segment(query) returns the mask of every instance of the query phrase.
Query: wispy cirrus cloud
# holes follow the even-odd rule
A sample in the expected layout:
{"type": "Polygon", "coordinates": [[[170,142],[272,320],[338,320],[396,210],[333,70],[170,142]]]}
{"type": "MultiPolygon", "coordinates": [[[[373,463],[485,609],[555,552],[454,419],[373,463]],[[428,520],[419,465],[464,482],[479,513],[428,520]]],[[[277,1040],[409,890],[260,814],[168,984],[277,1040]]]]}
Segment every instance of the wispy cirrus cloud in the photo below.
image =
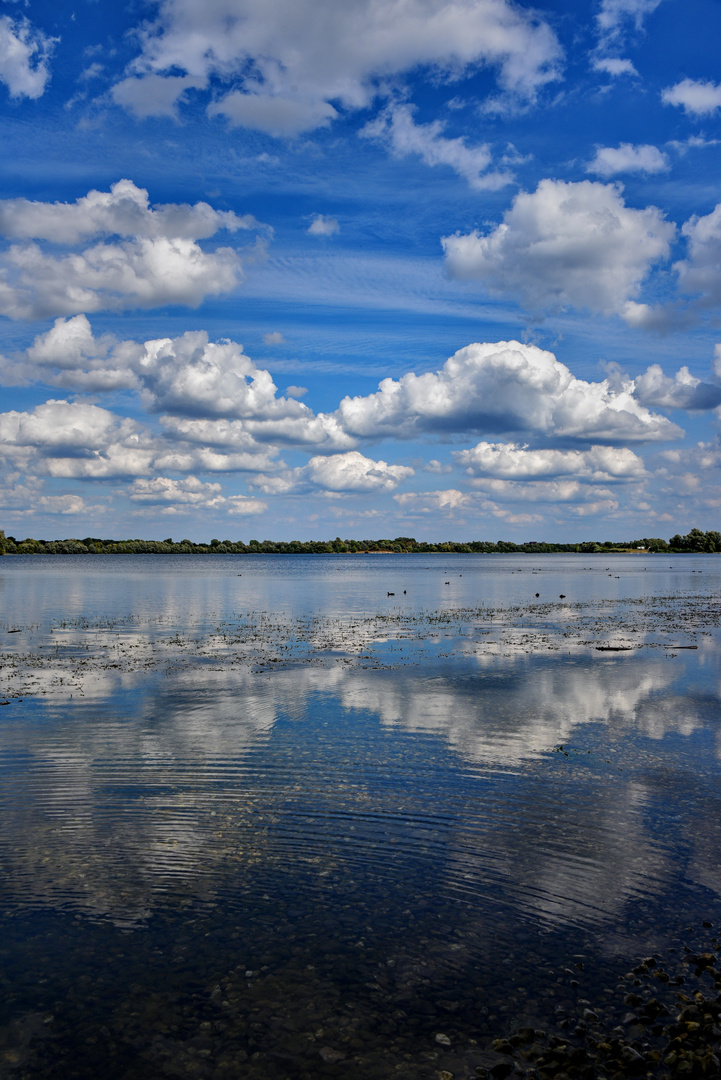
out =
{"type": "Polygon", "coordinates": [[[396,157],[418,156],[429,167],[445,166],[454,170],[475,190],[496,190],[510,183],[513,177],[508,171],[489,171],[492,159],[488,145],[468,146],[464,137],[450,138],[443,134],[445,126],[444,122],[437,120],[427,124],[417,124],[414,119],[412,106],[405,104],[391,104],[361,130],[359,135],[384,143],[396,157]]]}

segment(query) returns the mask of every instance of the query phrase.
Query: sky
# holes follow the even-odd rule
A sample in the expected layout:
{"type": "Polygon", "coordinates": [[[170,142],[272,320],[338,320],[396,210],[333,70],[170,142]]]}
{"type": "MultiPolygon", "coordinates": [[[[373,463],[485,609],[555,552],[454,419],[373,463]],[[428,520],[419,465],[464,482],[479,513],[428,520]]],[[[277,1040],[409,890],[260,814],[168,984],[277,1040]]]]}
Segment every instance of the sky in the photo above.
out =
{"type": "Polygon", "coordinates": [[[564,540],[639,538],[721,527],[721,124],[721,0],[401,0],[67,0],[0,0],[0,527],[16,537],[133,537],[211,540],[413,537],[423,540],[564,540]]]}

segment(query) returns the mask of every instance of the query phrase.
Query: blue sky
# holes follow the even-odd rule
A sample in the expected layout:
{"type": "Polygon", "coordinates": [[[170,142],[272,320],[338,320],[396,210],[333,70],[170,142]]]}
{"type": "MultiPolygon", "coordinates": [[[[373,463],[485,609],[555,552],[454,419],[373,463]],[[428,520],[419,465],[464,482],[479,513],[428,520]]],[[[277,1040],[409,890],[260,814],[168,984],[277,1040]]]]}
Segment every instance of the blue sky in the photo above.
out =
{"type": "Polygon", "coordinates": [[[532,5],[501,0],[138,0],[124,3],[0,0],[0,333],[0,524],[13,535],[274,538],[414,536],[424,539],[570,539],[663,536],[692,527],[718,528],[721,503],[721,73],[719,0],[560,0],[532,5]]]}

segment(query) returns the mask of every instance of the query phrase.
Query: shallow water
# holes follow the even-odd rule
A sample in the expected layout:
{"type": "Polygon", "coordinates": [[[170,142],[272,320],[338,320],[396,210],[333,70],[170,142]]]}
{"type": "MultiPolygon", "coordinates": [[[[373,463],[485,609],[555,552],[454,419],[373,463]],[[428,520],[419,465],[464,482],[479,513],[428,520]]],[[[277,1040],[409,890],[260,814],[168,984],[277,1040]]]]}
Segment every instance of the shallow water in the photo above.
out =
{"type": "Polygon", "coordinates": [[[281,556],[11,556],[0,561],[0,1075],[14,1077],[394,1077],[474,1076],[475,1067],[492,1062],[490,1040],[524,1025],[545,1028],[592,1005],[615,1024],[617,977],[644,955],[682,948],[704,920],[718,925],[721,887],[720,561],[715,556],[281,556]]]}

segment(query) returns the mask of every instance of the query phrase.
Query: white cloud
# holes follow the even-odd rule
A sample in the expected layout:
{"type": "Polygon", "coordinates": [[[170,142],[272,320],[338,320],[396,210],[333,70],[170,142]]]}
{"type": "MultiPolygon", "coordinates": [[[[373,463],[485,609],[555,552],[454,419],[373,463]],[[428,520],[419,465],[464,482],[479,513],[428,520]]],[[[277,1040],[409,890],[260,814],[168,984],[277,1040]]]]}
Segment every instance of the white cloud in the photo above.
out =
{"type": "Polygon", "coordinates": [[[306,406],[306,413],[296,417],[265,418],[238,420],[214,419],[190,419],[182,417],[162,416],[159,421],[169,434],[189,443],[212,447],[246,450],[254,454],[269,452],[261,444],[272,442],[331,451],[355,446],[357,442],[341,430],[337,418],[324,414],[315,415],[306,406]]]}
{"type": "Polygon", "coordinates": [[[98,62],[91,63],[88,68],[84,69],[79,77],[83,81],[89,81],[100,77],[104,71],[104,66],[98,62]]]}
{"type": "MultiPolygon", "coordinates": [[[[173,72],[172,78],[191,78],[207,84],[211,76],[231,85],[231,91],[210,104],[209,114],[225,113],[233,123],[278,135],[293,135],[327,124],[337,115],[335,102],[352,111],[369,106],[386,81],[425,65],[449,80],[461,78],[487,63],[498,68],[501,88],[514,95],[532,99],[540,86],[555,78],[562,50],[549,25],[505,0],[413,0],[400,4],[379,4],[371,0],[356,0],[340,6],[333,0],[279,0],[271,5],[264,0],[162,0],[157,21],[139,30],[142,51],[133,67],[138,80],[173,72]]],[[[182,94],[187,87],[178,82],[162,100],[163,112],[171,108],[172,89],[182,94]]],[[[131,108],[139,100],[133,86],[131,108]]]]}
{"type": "Polygon", "coordinates": [[[413,119],[413,106],[395,104],[390,106],[360,131],[362,136],[379,140],[389,147],[396,157],[417,156],[426,164],[432,167],[442,165],[450,167],[468,182],[469,186],[476,190],[496,190],[512,181],[512,175],[506,172],[487,172],[492,159],[488,145],[468,147],[464,137],[448,138],[443,135],[444,122],[436,120],[428,124],[416,124],[413,119]]]}
{"type": "Polygon", "coordinates": [[[213,236],[219,230],[255,229],[259,225],[251,216],[241,217],[229,211],[215,211],[206,203],[149,207],[147,192],[124,179],[105,192],[93,191],[73,204],[32,202],[24,199],[0,200],[0,231],[10,238],[75,245],[94,236],[120,236],[124,240],[99,243],[84,250],[55,256],[35,242],[14,244],[3,254],[0,266],[0,312],[12,318],[35,318],[53,315],[180,303],[196,306],[207,296],[232,290],[241,278],[241,262],[236,251],[225,246],[206,253],[196,241],[213,236]]]}
{"type": "Polygon", "coordinates": [[[304,396],[308,393],[308,388],[297,385],[289,385],[286,389],[286,396],[293,398],[300,398],[304,396]]]}
{"type": "Polygon", "coordinates": [[[686,294],[695,294],[701,306],[714,306],[721,302],[721,202],[709,214],[701,217],[694,216],[682,226],[682,233],[687,242],[688,258],[675,264],[674,268],[679,275],[679,285],[686,294]]]}
{"type": "Polygon", "coordinates": [[[391,465],[382,460],[373,460],[356,451],[351,451],[347,453],[312,457],[306,465],[274,477],[259,477],[251,482],[268,494],[281,494],[294,491],[301,491],[315,488],[331,492],[373,492],[392,491],[404,480],[414,475],[414,470],[410,467],[391,465]]]}
{"type": "Polygon", "coordinates": [[[587,166],[586,172],[608,177],[625,172],[641,172],[652,174],[667,171],[670,166],[667,158],[658,148],[652,145],[633,145],[629,143],[621,143],[618,148],[606,147],[598,147],[593,161],[587,166]]]}
{"type": "Polygon", "coordinates": [[[82,252],[57,258],[47,254],[37,245],[13,246],[5,253],[5,282],[0,281],[0,313],[14,319],[30,319],[70,313],[155,307],[166,304],[181,304],[196,307],[207,297],[231,291],[239,281],[242,272],[236,251],[222,247],[206,254],[194,240],[144,239],[117,244],[99,244],[82,252]]]}
{"type": "Polygon", "coordinates": [[[135,479],[128,490],[129,497],[132,501],[159,505],[168,504],[182,504],[211,509],[217,508],[223,504],[222,489],[219,483],[205,483],[193,476],[178,480],[160,476],[150,479],[135,479]]]}
{"type": "Polygon", "coordinates": [[[453,470],[451,465],[446,464],[444,465],[439,459],[430,459],[423,467],[423,471],[434,474],[440,475],[452,472],[453,470]]]}
{"type": "Polygon", "coordinates": [[[188,76],[171,76],[147,75],[143,78],[130,77],[115,85],[111,91],[114,102],[132,113],[139,119],[145,119],[151,116],[168,116],[177,120],[177,106],[186,99],[188,90],[202,88],[204,80],[188,76]]]}
{"type": "Polygon", "coordinates": [[[687,78],[662,92],[662,101],[667,104],[683,107],[686,112],[695,116],[711,115],[721,107],[721,85],[705,80],[695,80],[687,78]]]}
{"type": "Polygon", "coordinates": [[[283,344],[285,341],[284,335],[278,331],[271,331],[273,332],[268,332],[263,335],[263,343],[267,345],[272,346],[283,344]]]}
{"type": "Polygon", "coordinates": [[[212,117],[222,115],[228,119],[232,127],[242,127],[263,132],[278,137],[293,137],[309,131],[328,126],[339,114],[330,103],[313,99],[295,97],[288,94],[267,94],[234,91],[208,107],[208,115],[212,117]]]}
{"type": "Polygon", "coordinates": [[[672,378],[666,377],[660,365],[654,364],[634,380],[636,397],[643,405],[667,408],[676,408],[692,410],[704,410],[716,408],[721,404],[721,386],[705,383],[691,374],[685,365],[672,378]]]}
{"type": "Polygon", "coordinates": [[[37,469],[53,476],[76,477],[98,477],[148,474],[154,455],[147,434],[132,420],[120,417],[94,404],[50,399],[29,412],[12,411],[0,414],[0,454],[19,465],[34,462],[37,469]]]}
{"type": "Polygon", "coordinates": [[[78,315],[68,319],[59,318],[47,333],[39,335],[18,361],[5,361],[4,369],[14,376],[21,370],[29,379],[91,391],[135,389],[151,411],[169,413],[161,419],[168,433],[184,441],[260,454],[258,441],[290,443],[328,450],[344,450],[355,446],[355,440],[342,430],[338,418],[327,414],[315,415],[309,407],[296,399],[306,390],[301,387],[290,387],[295,393],[280,397],[269,371],[256,366],[240,345],[232,341],[210,342],[205,331],[188,332],[178,337],[152,340],[143,343],[116,340],[111,334],[95,338],[86,315],[78,315]]]}
{"type": "Polygon", "coordinates": [[[43,94],[50,77],[48,62],[55,40],[48,37],[41,31],[33,27],[26,18],[13,19],[4,14],[0,19],[0,81],[4,83],[13,97],[26,97],[37,100],[43,94]]]}
{"type": "Polygon", "coordinates": [[[695,319],[687,312],[683,312],[677,304],[671,304],[654,306],[629,300],[624,306],[621,313],[623,318],[629,326],[640,329],[651,330],[663,333],[690,325],[695,319]]]}
{"type": "Polygon", "coordinates": [[[263,513],[268,505],[259,500],[245,496],[223,496],[220,483],[214,482],[204,482],[192,475],[180,480],[159,476],[151,479],[136,479],[128,490],[129,498],[134,502],[157,508],[164,514],[176,514],[200,509],[224,512],[233,515],[252,515],[263,513]]]}
{"type": "Polygon", "coordinates": [[[32,363],[40,365],[49,365],[65,369],[75,369],[81,365],[86,365],[96,359],[103,360],[115,343],[115,339],[110,334],[95,338],[86,315],[78,315],[68,319],[58,318],[51,329],[44,334],[38,336],[26,352],[27,359],[32,363]]]}
{"type": "Polygon", "coordinates": [[[174,339],[167,338],[145,342],[143,356],[137,365],[146,398],[153,410],[195,417],[212,416],[263,419],[310,415],[307,407],[295,401],[276,397],[277,389],[268,370],[257,368],[238,343],[228,341],[211,344],[205,331],[188,332],[174,339]]]}
{"type": "Polygon", "coordinates": [[[542,179],[534,193],[518,193],[500,225],[488,233],[455,234],[442,239],[448,273],[457,279],[481,281],[491,292],[517,296],[526,308],[538,312],[574,307],[622,314],[626,301],[637,293],[652,264],[667,257],[676,226],[664,220],[660,211],[652,206],[639,211],[625,205],[621,186],[590,181],[568,182],[542,179]]]}
{"type": "Polygon", "coordinates": [[[633,64],[629,59],[614,57],[595,57],[592,62],[593,70],[602,71],[613,77],[618,77],[624,75],[638,76],[638,72],[633,64]]]}
{"type": "Polygon", "coordinates": [[[211,237],[221,230],[233,232],[258,228],[259,224],[251,215],[239,216],[231,211],[217,211],[204,201],[194,204],[168,204],[150,207],[148,190],[138,187],[129,179],[120,179],[107,192],[92,190],[72,203],[34,201],[22,198],[0,200],[0,233],[8,238],[45,240],[58,244],[75,245],[95,237],[115,235],[125,238],[172,239],[198,240],[211,237]]]}
{"type": "Polygon", "coordinates": [[[601,0],[600,9],[596,17],[598,26],[603,36],[610,37],[617,36],[628,22],[632,22],[638,32],[642,29],[644,18],[655,11],[663,0],[601,0]]]}
{"type": "Polygon", "coordinates": [[[464,524],[471,519],[495,517],[507,525],[526,527],[538,525],[545,520],[545,514],[536,512],[547,503],[571,518],[610,514],[618,509],[619,503],[607,490],[588,486],[572,480],[548,482],[537,481],[532,484],[501,480],[478,480],[473,483],[479,490],[468,492],[451,489],[418,493],[414,492],[396,494],[392,497],[408,517],[428,520],[442,515],[464,524]],[[530,502],[537,508],[532,511],[527,507],[530,502]]]}
{"type": "Polygon", "coordinates": [[[43,495],[36,499],[32,508],[33,512],[37,510],[47,513],[65,515],[86,515],[106,512],[108,507],[101,505],[89,505],[81,496],[73,494],[64,494],[62,495],[43,495]]]}
{"type": "Polygon", "coordinates": [[[484,441],[470,449],[454,452],[454,457],[459,466],[464,467],[467,474],[476,477],[483,476],[511,480],[566,476],[576,476],[593,482],[615,480],[636,479],[643,475],[645,471],[642,459],[627,447],[593,446],[586,450],[531,449],[527,446],[513,443],[489,443],[484,441]]]}
{"type": "Polygon", "coordinates": [[[307,231],[308,234],[314,236],[321,236],[325,237],[334,235],[340,231],[340,226],[337,219],[319,214],[315,214],[311,223],[307,231]]]}
{"type": "Polygon", "coordinates": [[[528,432],[592,441],[652,441],[679,437],[681,430],[661,415],[651,413],[634,398],[632,381],[613,386],[610,380],[594,383],[577,379],[552,353],[513,341],[469,345],[453,355],[439,372],[419,375],[409,373],[396,380],[389,378],[381,381],[378,392],[364,397],[344,397],[336,414],[343,429],[350,435],[369,438],[386,437],[414,438],[421,434],[528,432]]]}
{"type": "Polygon", "coordinates": [[[0,443],[4,446],[38,446],[46,449],[83,450],[96,450],[106,445],[110,437],[128,438],[137,431],[137,425],[131,420],[121,420],[112,413],[96,405],[51,399],[29,412],[10,411],[0,414],[0,443]]]}
{"type": "Polygon", "coordinates": [[[192,430],[192,421],[185,422],[191,429],[185,428],[182,420],[162,418],[164,434],[159,436],[131,419],[118,416],[94,404],[50,399],[29,412],[12,411],[0,414],[0,456],[17,466],[53,476],[98,479],[117,476],[150,477],[159,472],[258,472],[284,468],[283,463],[273,461],[278,451],[273,447],[261,446],[244,430],[227,432],[225,442],[211,430],[192,430]]]}
{"type": "Polygon", "coordinates": [[[474,487],[493,499],[503,502],[520,503],[537,502],[553,504],[588,504],[596,512],[600,503],[607,509],[617,509],[619,503],[608,489],[587,485],[575,479],[537,480],[531,483],[511,480],[487,478],[480,478],[472,481],[474,487]]]}
{"type": "Polygon", "coordinates": [[[414,470],[409,467],[388,464],[382,460],[375,461],[366,457],[356,450],[343,454],[313,457],[302,470],[304,477],[316,486],[333,491],[389,491],[395,489],[400,482],[414,474],[414,470]]]}
{"type": "Polygon", "coordinates": [[[227,512],[232,515],[245,516],[252,516],[260,514],[264,512],[268,509],[268,505],[261,500],[244,496],[230,496],[227,500],[227,512]]]}
{"type": "Polygon", "coordinates": [[[394,500],[407,511],[417,514],[425,515],[439,511],[452,511],[469,509],[477,505],[477,496],[454,489],[431,491],[420,493],[411,492],[398,494],[393,496],[394,500]]]}
{"type": "Polygon", "coordinates": [[[715,139],[707,139],[702,136],[691,135],[686,139],[682,141],[678,140],[669,140],[667,145],[671,147],[681,156],[685,155],[689,149],[704,149],[710,147],[719,145],[721,140],[715,139]]]}

